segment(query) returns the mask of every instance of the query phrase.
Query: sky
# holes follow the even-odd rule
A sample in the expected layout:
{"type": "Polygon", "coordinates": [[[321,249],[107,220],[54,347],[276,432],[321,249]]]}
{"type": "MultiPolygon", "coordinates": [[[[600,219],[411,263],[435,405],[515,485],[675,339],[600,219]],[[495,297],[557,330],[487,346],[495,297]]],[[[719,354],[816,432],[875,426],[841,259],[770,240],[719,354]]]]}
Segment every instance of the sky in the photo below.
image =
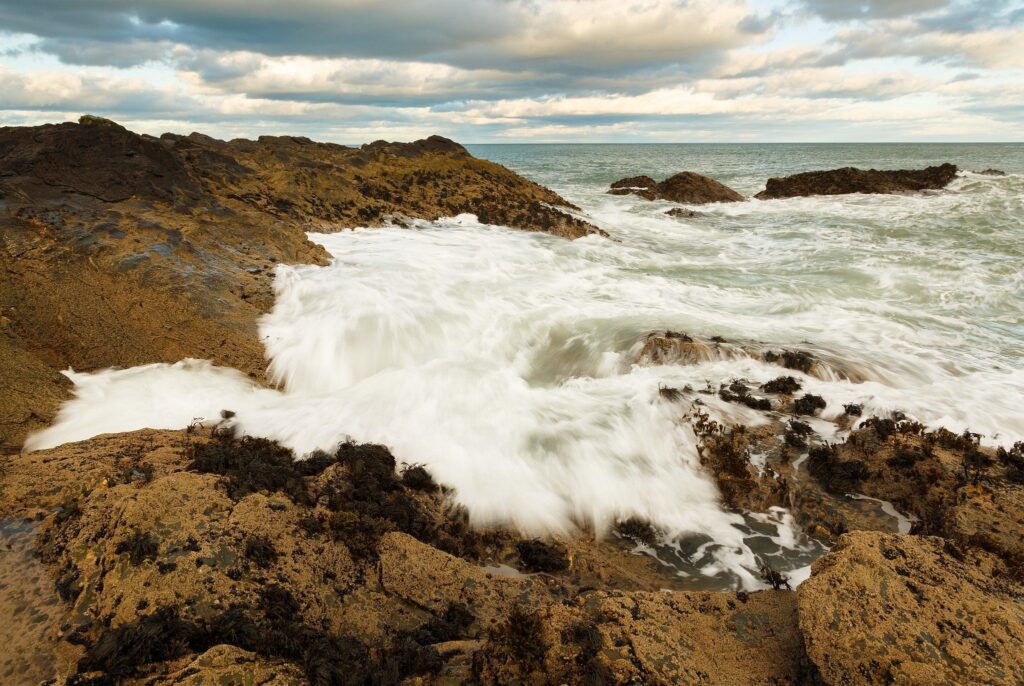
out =
{"type": "Polygon", "coordinates": [[[1024,0],[146,0],[0,0],[0,125],[15,126],[74,120],[84,112],[109,117],[140,133],[200,131],[224,139],[286,133],[353,145],[378,139],[411,140],[436,133],[467,143],[593,142],[1024,141],[1024,0]]]}

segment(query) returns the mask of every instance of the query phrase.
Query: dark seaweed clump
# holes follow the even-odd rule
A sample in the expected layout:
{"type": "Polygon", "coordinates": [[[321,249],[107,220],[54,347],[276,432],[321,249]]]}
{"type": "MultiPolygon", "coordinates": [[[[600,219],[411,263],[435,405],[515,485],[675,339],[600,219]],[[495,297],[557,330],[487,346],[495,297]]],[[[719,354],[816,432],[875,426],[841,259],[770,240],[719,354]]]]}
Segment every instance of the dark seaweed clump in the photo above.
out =
{"type": "Polygon", "coordinates": [[[862,405],[854,403],[844,404],[844,414],[848,416],[854,417],[861,416],[863,412],[863,408],[862,405]]]}
{"type": "Polygon", "coordinates": [[[576,644],[580,650],[576,660],[577,672],[579,676],[579,683],[584,686],[610,686],[616,683],[613,672],[598,658],[604,643],[603,638],[596,624],[591,620],[574,623],[563,632],[562,639],[568,643],[576,644]]]}
{"type": "Polygon", "coordinates": [[[1024,442],[1016,442],[1009,450],[1002,447],[998,448],[997,453],[997,458],[1006,468],[1006,479],[1014,483],[1024,483],[1024,442]]]}
{"type": "Polygon", "coordinates": [[[678,388],[663,386],[659,385],[658,391],[660,397],[670,402],[678,402],[682,397],[682,393],[678,388]]]}
{"type": "Polygon", "coordinates": [[[516,547],[524,568],[531,572],[538,572],[551,573],[563,571],[568,569],[569,564],[566,552],[561,546],[552,545],[536,539],[517,542],[516,547]]]}
{"type": "Polygon", "coordinates": [[[742,404],[753,409],[765,411],[771,410],[771,402],[766,398],[757,397],[749,394],[749,390],[745,383],[738,380],[734,380],[728,385],[723,385],[719,391],[719,397],[726,402],[733,402],[742,404]]]}
{"type": "Polygon", "coordinates": [[[378,539],[389,531],[400,530],[423,535],[432,528],[432,523],[413,498],[404,493],[404,488],[396,472],[396,460],[385,447],[377,445],[361,445],[346,443],[338,447],[337,458],[348,470],[347,478],[337,474],[328,483],[320,497],[332,512],[327,521],[327,526],[332,535],[346,545],[355,557],[362,559],[376,558],[378,539]]]}
{"type": "Polygon", "coordinates": [[[826,443],[814,446],[808,451],[808,472],[821,483],[830,492],[843,494],[857,491],[861,481],[869,476],[867,465],[863,461],[854,459],[848,460],[839,459],[839,449],[834,445],[826,443]]]}
{"type": "Polygon", "coordinates": [[[115,551],[118,554],[128,553],[130,562],[134,566],[140,565],[143,561],[156,558],[158,553],[158,540],[149,532],[144,532],[137,529],[134,529],[131,535],[116,546],[115,551]]]}
{"type": "Polygon", "coordinates": [[[216,645],[229,644],[265,656],[293,661],[303,667],[307,679],[312,686],[353,686],[397,684],[409,677],[437,671],[442,663],[432,644],[461,637],[475,618],[462,606],[450,606],[444,614],[419,629],[401,634],[388,649],[371,650],[355,637],[332,635],[298,621],[300,605],[287,589],[275,584],[263,588],[257,606],[237,605],[205,620],[184,619],[178,607],[163,607],[148,616],[116,628],[104,628],[78,665],[79,676],[68,681],[71,686],[111,686],[133,676],[145,665],[175,659],[190,653],[201,653],[216,645]],[[83,676],[88,672],[101,672],[100,676],[83,676]]]}
{"type": "Polygon", "coordinates": [[[769,351],[764,354],[764,361],[771,363],[778,364],[788,369],[792,369],[806,373],[810,373],[814,364],[814,359],[809,353],[802,351],[783,350],[780,354],[773,351],[769,351]]]}
{"type": "Polygon", "coordinates": [[[319,451],[312,454],[309,459],[296,461],[292,451],[271,440],[246,436],[239,439],[223,434],[217,434],[210,442],[193,444],[190,469],[203,473],[212,473],[225,476],[228,495],[235,501],[255,492],[284,492],[294,503],[309,505],[313,502],[303,478],[319,474],[336,461],[335,457],[319,451]]]}
{"type": "Polygon", "coordinates": [[[789,582],[789,578],[766,563],[762,563],[760,571],[761,579],[775,590],[785,589],[792,590],[789,582]]]}
{"type": "Polygon", "coordinates": [[[539,613],[526,610],[521,605],[515,605],[509,613],[508,620],[491,631],[490,640],[505,648],[525,672],[541,668],[548,648],[542,639],[544,626],[539,613]]]}
{"type": "MultiPolygon", "coordinates": [[[[396,473],[396,460],[386,447],[372,444],[343,443],[334,456],[347,473],[337,472],[331,476],[318,498],[331,513],[326,522],[326,528],[335,539],[343,542],[357,559],[371,560],[376,558],[378,540],[390,531],[400,531],[447,552],[459,554],[470,536],[463,512],[448,515],[443,528],[418,500],[409,493],[405,478],[396,473]]],[[[414,475],[411,480],[421,491],[426,481],[414,475]]]]}
{"type": "Polygon", "coordinates": [[[402,471],[401,479],[404,486],[412,489],[427,492],[434,492],[438,490],[438,486],[428,471],[422,465],[412,465],[405,467],[402,471]]]}
{"type": "Polygon", "coordinates": [[[246,542],[244,550],[244,554],[245,558],[252,562],[257,566],[261,568],[267,568],[278,558],[278,552],[272,541],[267,537],[262,535],[258,535],[249,538],[246,542]]]}
{"type": "Polygon", "coordinates": [[[799,398],[795,399],[793,403],[793,410],[796,414],[805,415],[814,415],[817,411],[826,407],[826,402],[821,396],[809,394],[805,394],[799,398]]]}
{"type": "Polygon", "coordinates": [[[646,545],[653,548],[658,542],[658,538],[657,533],[653,526],[647,520],[636,517],[632,517],[617,523],[615,529],[618,534],[622,536],[646,545]]]}
{"type": "Polygon", "coordinates": [[[761,385],[761,389],[768,393],[785,394],[790,395],[801,389],[801,384],[798,380],[791,376],[780,376],[761,385]]]}
{"type": "Polygon", "coordinates": [[[793,419],[789,421],[784,433],[784,437],[786,444],[792,447],[799,448],[806,447],[807,443],[807,437],[813,434],[812,428],[805,422],[793,419]]]}

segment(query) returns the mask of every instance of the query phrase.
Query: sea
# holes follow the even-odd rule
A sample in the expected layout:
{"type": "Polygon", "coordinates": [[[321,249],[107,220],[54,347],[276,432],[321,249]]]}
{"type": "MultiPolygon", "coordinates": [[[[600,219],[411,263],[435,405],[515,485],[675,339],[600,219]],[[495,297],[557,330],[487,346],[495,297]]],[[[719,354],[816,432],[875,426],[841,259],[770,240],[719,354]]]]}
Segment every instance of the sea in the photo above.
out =
{"type": "MultiPolygon", "coordinates": [[[[638,352],[648,333],[666,330],[826,355],[857,374],[827,378],[791,372],[828,405],[812,423],[821,440],[843,440],[835,422],[848,402],[863,405],[865,416],[903,412],[928,426],[978,432],[987,445],[1010,445],[1024,437],[1024,144],[673,144],[669,145],[473,145],[469,149],[558,192],[610,235],[572,240],[481,224],[470,215],[392,227],[309,235],[335,258],[329,266],[280,266],[276,276],[276,306],[260,323],[274,388],[258,386],[239,372],[199,360],[89,373],[68,371],[77,391],[51,427],[29,438],[28,448],[44,448],[106,432],[187,426],[197,416],[214,422],[228,408],[238,430],[279,440],[301,455],[348,439],[387,444],[402,462],[424,465],[479,526],[512,526],[529,535],[614,535],[614,523],[635,516],[654,523],[663,534],[657,550],[636,550],[658,557],[678,582],[696,588],[761,588],[758,569],[766,559],[798,583],[827,547],[801,531],[785,508],[739,514],[723,508],[715,482],[702,466],[686,403],[664,402],[659,388],[714,388],[738,378],[757,384],[778,376],[780,368],[748,356],[692,364],[638,365],[638,352]],[[665,214],[675,203],[606,194],[611,181],[643,173],[659,180],[682,170],[709,175],[749,197],[763,188],[768,177],[847,166],[888,170],[953,162],[962,170],[948,189],[913,194],[828,196],[692,206],[699,215],[680,219],[665,214]],[[978,174],[994,167],[1006,176],[978,174]]],[[[756,425],[772,420],[767,414],[705,395],[701,408],[722,423],[756,425]]]]}

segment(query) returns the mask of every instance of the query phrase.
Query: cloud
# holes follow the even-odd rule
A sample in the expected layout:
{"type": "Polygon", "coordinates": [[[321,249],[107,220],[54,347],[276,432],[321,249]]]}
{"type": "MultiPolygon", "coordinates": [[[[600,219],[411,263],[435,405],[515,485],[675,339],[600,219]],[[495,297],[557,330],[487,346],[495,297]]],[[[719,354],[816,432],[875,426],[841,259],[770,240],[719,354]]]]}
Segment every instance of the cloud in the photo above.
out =
{"type": "MultiPolygon", "coordinates": [[[[429,0],[406,0],[392,3],[369,0],[187,0],[109,1],[102,3],[70,3],[65,0],[39,0],[27,5],[21,0],[0,0],[0,27],[46,38],[45,46],[71,63],[97,64],[100,43],[107,43],[119,65],[132,51],[119,49],[118,44],[145,41],[169,41],[198,49],[257,52],[273,56],[299,55],[441,62],[469,69],[494,68],[521,70],[543,65],[549,68],[594,71],[690,60],[752,41],[768,27],[748,11],[743,0],[429,0]]],[[[152,55],[140,50],[137,59],[150,59],[152,55]]]]}
{"type": "Polygon", "coordinates": [[[944,8],[950,4],[950,0],[802,0],[802,6],[808,11],[830,21],[870,18],[886,18],[901,17],[933,11],[944,8]]]}
{"type": "Polygon", "coordinates": [[[1024,113],[1024,97],[1014,84],[1024,80],[1024,11],[1021,0],[723,0],[291,0],[110,0],[80,4],[63,0],[0,0],[0,27],[0,52],[0,124],[25,123],[91,111],[121,120],[144,132],[199,129],[224,137],[284,132],[341,142],[441,134],[464,140],[741,140],[783,136],[804,139],[811,134],[838,138],[937,135],[942,131],[1006,137],[1024,113]]]}

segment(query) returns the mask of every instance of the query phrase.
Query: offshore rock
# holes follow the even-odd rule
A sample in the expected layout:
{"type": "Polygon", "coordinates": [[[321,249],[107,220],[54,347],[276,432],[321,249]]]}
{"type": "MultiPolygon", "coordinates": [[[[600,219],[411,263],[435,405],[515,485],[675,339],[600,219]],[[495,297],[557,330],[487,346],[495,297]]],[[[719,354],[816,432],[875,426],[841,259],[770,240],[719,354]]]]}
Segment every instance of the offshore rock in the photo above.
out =
{"type": "Polygon", "coordinates": [[[946,187],[956,177],[957,165],[947,163],[942,165],[928,167],[922,170],[865,170],[849,167],[825,171],[814,171],[778,178],[768,179],[765,190],[753,196],[759,199],[772,199],[819,195],[832,195],[856,193],[883,194],[929,190],[938,190],[946,187]]]}
{"type": "Polygon", "coordinates": [[[675,202],[691,204],[702,204],[718,202],[736,202],[744,200],[743,196],[723,184],[708,177],[692,172],[682,172],[660,182],[656,182],[648,176],[629,177],[613,183],[608,193],[615,195],[634,194],[649,200],[667,200],[675,202]]]}

